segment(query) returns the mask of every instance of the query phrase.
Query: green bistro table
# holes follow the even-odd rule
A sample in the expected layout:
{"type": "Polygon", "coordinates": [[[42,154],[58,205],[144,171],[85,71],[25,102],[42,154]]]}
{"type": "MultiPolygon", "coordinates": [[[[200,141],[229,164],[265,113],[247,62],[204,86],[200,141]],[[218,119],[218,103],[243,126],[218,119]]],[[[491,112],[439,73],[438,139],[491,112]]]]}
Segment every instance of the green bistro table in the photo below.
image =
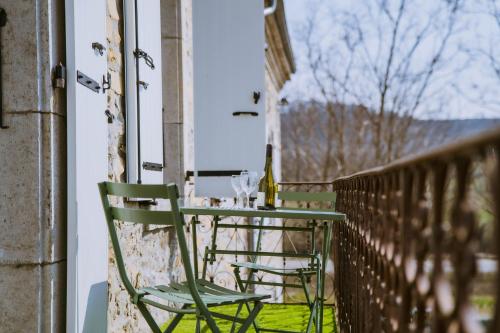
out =
{"type": "MultiPolygon", "coordinates": [[[[197,256],[196,243],[196,224],[198,220],[197,216],[210,216],[218,220],[223,217],[271,218],[284,219],[309,220],[323,221],[323,243],[321,255],[321,268],[318,288],[319,292],[318,298],[316,301],[319,306],[318,316],[319,324],[319,332],[322,332],[324,296],[325,292],[325,269],[330,253],[333,222],[337,222],[345,220],[345,214],[329,210],[295,209],[279,208],[275,210],[267,210],[228,208],[204,207],[181,207],[180,212],[186,215],[189,215],[197,217],[191,220],[193,224],[192,228],[194,256],[197,256]]],[[[194,272],[196,277],[198,277],[198,261],[195,257],[194,264],[194,272]]],[[[244,251],[238,251],[242,255],[258,255],[258,252],[244,251]]],[[[217,234],[217,229],[212,232],[217,234]]],[[[265,228],[273,228],[269,226],[265,228]]],[[[278,229],[281,227],[273,227],[278,229]]],[[[230,226],[225,227],[230,228],[230,226]]]]}

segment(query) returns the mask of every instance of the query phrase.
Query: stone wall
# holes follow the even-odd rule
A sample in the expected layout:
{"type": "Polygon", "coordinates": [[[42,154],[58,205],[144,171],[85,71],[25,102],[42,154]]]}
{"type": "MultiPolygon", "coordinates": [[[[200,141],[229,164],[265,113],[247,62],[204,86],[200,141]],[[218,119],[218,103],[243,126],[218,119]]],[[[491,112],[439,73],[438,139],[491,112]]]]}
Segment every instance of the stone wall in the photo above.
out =
{"type": "Polygon", "coordinates": [[[10,128],[0,129],[0,332],[65,332],[66,263],[65,160],[65,90],[52,89],[51,70],[57,64],[64,61],[64,29],[57,28],[64,25],[64,0],[44,0],[22,1],[0,0],[0,7],[7,12],[7,23],[0,36],[2,40],[1,52],[3,108],[4,122],[10,128]]]}
{"type": "MultiPolygon", "coordinates": [[[[159,284],[166,284],[172,279],[177,279],[182,272],[180,268],[180,259],[176,251],[176,244],[173,230],[168,228],[162,228],[149,231],[143,226],[133,226],[129,224],[120,224],[118,227],[120,240],[130,280],[136,287],[159,284]]],[[[108,144],[109,164],[109,180],[121,182],[125,181],[125,151],[124,94],[123,29],[122,0],[107,0],[108,13],[107,18],[108,66],[112,79],[111,89],[107,93],[108,108],[114,117],[113,122],[109,126],[108,144]]],[[[123,286],[119,276],[110,242],[109,255],[109,280],[108,332],[145,332],[149,331],[147,324],[135,306],[130,302],[130,298],[123,286]]],[[[168,319],[168,314],[163,311],[153,311],[153,314],[159,323],[164,322],[168,319]]]]}

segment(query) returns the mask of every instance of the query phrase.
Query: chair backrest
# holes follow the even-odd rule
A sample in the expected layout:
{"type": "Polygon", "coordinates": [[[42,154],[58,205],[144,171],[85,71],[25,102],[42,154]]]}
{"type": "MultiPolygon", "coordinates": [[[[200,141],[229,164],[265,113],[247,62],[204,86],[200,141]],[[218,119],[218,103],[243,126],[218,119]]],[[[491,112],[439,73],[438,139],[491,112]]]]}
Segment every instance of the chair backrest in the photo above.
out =
{"type": "Polygon", "coordinates": [[[278,199],[285,202],[303,202],[307,204],[305,205],[310,205],[312,203],[324,203],[328,204],[331,208],[335,207],[336,196],[336,192],[304,192],[282,191],[278,191],[278,199]]]}
{"type": "MultiPolygon", "coordinates": [[[[282,201],[281,209],[298,210],[305,208],[309,210],[335,210],[336,192],[306,192],[284,191],[278,191],[278,199],[282,201]]],[[[309,234],[309,240],[302,249],[312,253],[316,251],[316,238],[315,234],[316,230],[316,223],[312,221],[308,226],[309,231],[305,231],[309,234]]],[[[289,234],[289,236],[284,239],[288,239],[289,245],[295,249],[299,246],[295,242],[303,241],[304,238],[298,233],[289,234]]],[[[283,220],[283,226],[287,225],[287,221],[283,220]]],[[[314,264],[312,260],[310,264],[314,264]]]]}
{"type": "Polygon", "coordinates": [[[198,293],[196,287],[195,281],[191,266],[187,244],[183,228],[184,220],[182,215],[179,210],[178,201],[179,196],[176,184],[162,185],[144,185],[104,182],[98,184],[110,236],[120,276],[127,290],[132,297],[137,297],[137,292],[128,278],[116,230],[115,220],[127,222],[143,224],[170,225],[175,228],[179,244],[180,252],[189,286],[193,293],[198,293]],[[159,210],[150,210],[142,208],[128,208],[111,206],[108,196],[113,196],[125,198],[158,199],[169,199],[171,211],[159,210]]]}

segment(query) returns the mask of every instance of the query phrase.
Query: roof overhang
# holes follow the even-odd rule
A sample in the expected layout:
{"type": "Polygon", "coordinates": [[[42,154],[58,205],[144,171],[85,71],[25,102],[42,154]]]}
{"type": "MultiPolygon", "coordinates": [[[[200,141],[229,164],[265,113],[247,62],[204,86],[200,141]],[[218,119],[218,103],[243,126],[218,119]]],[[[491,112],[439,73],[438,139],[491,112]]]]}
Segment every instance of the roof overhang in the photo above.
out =
{"type": "MultiPolygon", "coordinates": [[[[266,26],[265,27],[266,41],[268,45],[267,53],[266,57],[272,61],[277,83],[281,88],[296,70],[294,57],[287,26],[283,0],[276,0],[276,10],[271,14],[266,16],[265,21],[266,26]]],[[[269,7],[273,5],[273,0],[265,0],[266,7],[269,7]]]]}

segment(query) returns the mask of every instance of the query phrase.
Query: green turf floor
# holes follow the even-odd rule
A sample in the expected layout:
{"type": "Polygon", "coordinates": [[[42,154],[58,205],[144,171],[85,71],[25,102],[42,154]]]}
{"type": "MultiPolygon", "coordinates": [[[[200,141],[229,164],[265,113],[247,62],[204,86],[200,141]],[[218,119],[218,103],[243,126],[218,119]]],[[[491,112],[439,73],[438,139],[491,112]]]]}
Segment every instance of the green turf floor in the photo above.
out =
{"type": "MultiPolygon", "coordinates": [[[[264,308],[260,313],[257,319],[259,326],[267,328],[282,329],[296,331],[305,331],[309,316],[309,311],[307,305],[299,305],[289,304],[285,305],[279,304],[264,304],[264,308]]],[[[323,332],[328,333],[336,333],[336,330],[332,306],[325,305],[324,311],[323,332]]],[[[182,333],[195,333],[195,315],[185,315],[174,332],[182,333]]],[[[237,306],[226,306],[212,309],[217,312],[232,315],[236,313],[237,306]]],[[[216,320],[221,332],[230,332],[231,322],[223,320],[217,319],[216,320]]],[[[202,321],[202,332],[211,332],[205,325],[202,321]]],[[[246,332],[255,332],[253,327],[246,332]]],[[[246,316],[248,312],[244,311],[241,315],[246,316]]],[[[166,323],[162,329],[166,329],[166,323]]]]}

